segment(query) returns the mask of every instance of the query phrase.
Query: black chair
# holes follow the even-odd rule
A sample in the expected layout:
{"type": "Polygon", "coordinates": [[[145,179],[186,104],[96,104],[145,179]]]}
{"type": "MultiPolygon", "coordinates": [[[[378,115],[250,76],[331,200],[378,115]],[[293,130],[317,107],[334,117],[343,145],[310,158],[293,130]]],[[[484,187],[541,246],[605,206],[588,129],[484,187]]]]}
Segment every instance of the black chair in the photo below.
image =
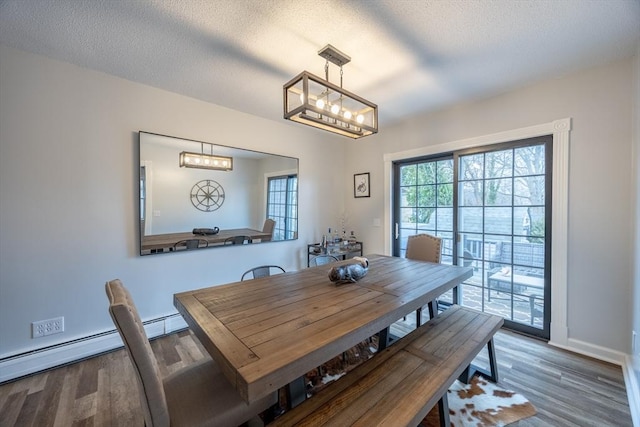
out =
{"type": "Polygon", "coordinates": [[[224,241],[224,245],[237,245],[248,244],[252,243],[252,238],[249,236],[238,235],[240,236],[232,236],[228,238],[224,241]]]}
{"type": "Polygon", "coordinates": [[[182,250],[189,250],[208,247],[209,243],[206,239],[187,239],[176,242],[173,246],[173,251],[182,250]]]}
{"type": "Polygon", "coordinates": [[[277,274],[283,273],[286,271],[282,267],[274,265],[265,265],[259,266],[246,271],[241,277],[241,281],[245,281],[245,277],[248,279],[254,279],[263,277],[267,277],[272,275],[272,271],[277,274]],[[252,277],[246,277],[250,275],[252,277]]]}

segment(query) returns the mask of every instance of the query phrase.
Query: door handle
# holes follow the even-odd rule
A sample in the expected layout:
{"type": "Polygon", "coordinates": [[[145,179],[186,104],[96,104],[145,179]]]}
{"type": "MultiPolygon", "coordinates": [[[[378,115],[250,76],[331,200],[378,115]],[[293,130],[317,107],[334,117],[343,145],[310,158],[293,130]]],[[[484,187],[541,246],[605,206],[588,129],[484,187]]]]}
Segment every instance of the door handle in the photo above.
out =
{"type": "Polygon", "coordinates": [[[399,237],[399,224],[397,223],[395,223],[395,239],[397,240],[399,237]]]}

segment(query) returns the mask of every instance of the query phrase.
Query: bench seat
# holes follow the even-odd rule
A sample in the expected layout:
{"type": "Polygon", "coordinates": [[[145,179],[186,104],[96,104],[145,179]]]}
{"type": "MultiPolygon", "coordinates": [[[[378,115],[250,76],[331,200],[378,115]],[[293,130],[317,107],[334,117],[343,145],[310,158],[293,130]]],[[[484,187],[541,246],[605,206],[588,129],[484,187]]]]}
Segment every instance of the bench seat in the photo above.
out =
{"type": "MultiPolygon", "coordinates": [[[[469,365],[485,345],[489,345],[492,374],[497,379],[492,337],[503,324],[503,318],[454,305],[360,365],[312,397],[275,420],[270,426],[373,426],[378,425],[415,427],[441,398],[446,409],[446,392],[456,379],[469,371],[469,365]]],[[[448,408],[444,411],[448,420],[448,408]]]]}

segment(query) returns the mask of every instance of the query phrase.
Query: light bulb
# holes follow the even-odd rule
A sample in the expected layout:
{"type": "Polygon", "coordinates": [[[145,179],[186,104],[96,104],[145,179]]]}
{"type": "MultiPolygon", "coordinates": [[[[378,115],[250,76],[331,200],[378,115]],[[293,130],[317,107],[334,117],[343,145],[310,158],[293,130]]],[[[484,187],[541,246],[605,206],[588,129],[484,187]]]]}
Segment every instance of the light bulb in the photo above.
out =
{"type": "Polygon", "coordinates": [[[331,112],[334,114],[338,114],[340,110],[340,106],[336,104],[335,104],[331,106],[331,112]]]}
{"type": "Polygon", "coordinates": [[[199,164],[201,160],[200,158],[196,158],[194,159],[196,164],[199,164]]]}
{"type": "Polygon", "coordinates": [[[344,114],[344,118],[347,120],[350,120],[352,117],[352,113],[350,111],[346,110],[345,110],[344,114]]]}
{"type": "Polygon", "coordinates": [[[362,124],[364,121],[364,116],[360,114],[360,115],[357,116],[356,121],[360,124],[362,124]]]}
{"type": "Polygon", "coordinates": [[[324,109],[325,103],[322,99],[318,99],[316,102],[316,106],[321,109],[324,109]]]}
{"type": "Polygon", "coordinates": [[[209,165],[210,161],[208,158],[205,158],[204,160],[204,164],[207,165],[209,165]]]}

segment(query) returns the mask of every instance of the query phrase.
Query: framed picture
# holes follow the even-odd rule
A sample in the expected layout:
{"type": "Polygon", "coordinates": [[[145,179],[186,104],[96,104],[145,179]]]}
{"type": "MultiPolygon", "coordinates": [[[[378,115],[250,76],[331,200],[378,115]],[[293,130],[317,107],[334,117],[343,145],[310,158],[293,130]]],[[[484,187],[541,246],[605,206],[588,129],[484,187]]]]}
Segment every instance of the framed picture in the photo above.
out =
{"type": "Polygon", "coordinates": [[[354,174],[354,198],[366,197],[370,197],[370,173],[362,173],[360,174],[354,174]]]}

